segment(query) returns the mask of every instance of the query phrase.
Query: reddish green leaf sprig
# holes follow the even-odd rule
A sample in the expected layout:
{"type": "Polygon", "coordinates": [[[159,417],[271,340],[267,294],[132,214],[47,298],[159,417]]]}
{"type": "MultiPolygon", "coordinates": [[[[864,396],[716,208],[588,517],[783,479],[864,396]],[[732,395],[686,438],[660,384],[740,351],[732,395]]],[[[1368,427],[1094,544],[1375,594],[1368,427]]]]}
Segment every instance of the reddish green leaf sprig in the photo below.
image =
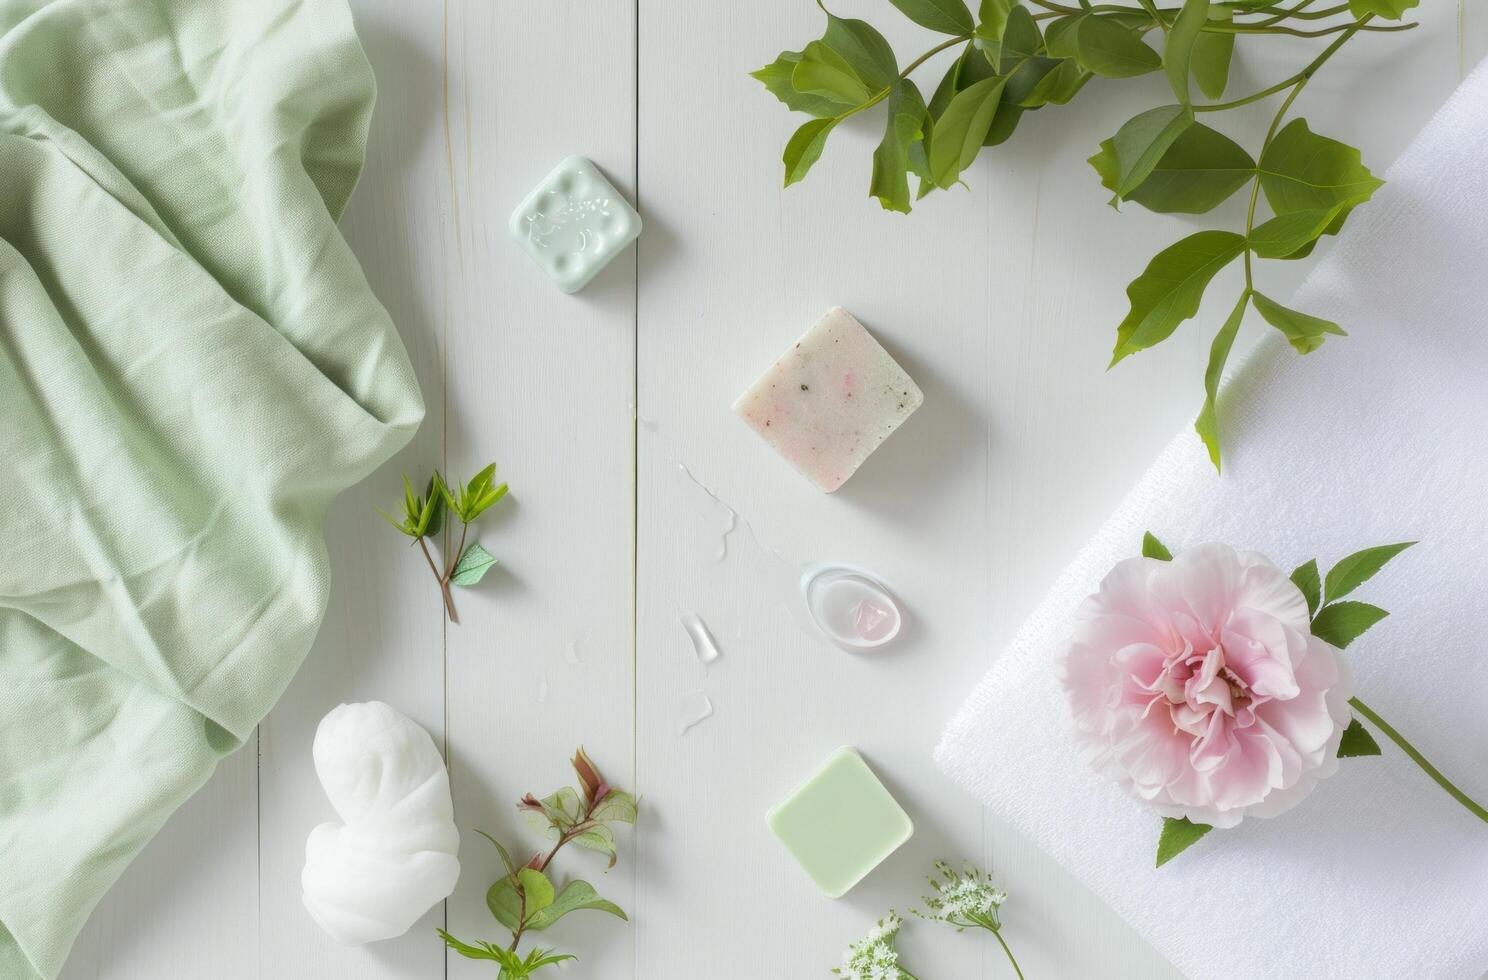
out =
{"type": "Polygon", "coordinates": [[[512,934],[506,947],[486,941],[463,942],[442,929],[437,931],[449,947],[467,958],[492,960],[502,968],[498,980],[522,980],[541,968],[576,957],[535,946],[524,958],[517,950],[526,933],[545,930],[573,911],[594,910],[627,919],[621,907],[599,896],[592,884],[574,878],[558,889],[548,871],[558,853],[569,843],[608,854],[610,868],[616,863],[616,840],[610,823],[634,823],[638,814],[636,797],[609,784],[581,747],[571,761],[580,782],[579,790],[567,786],[541,799],[529,793],[518,802],[518,808],[553,845],[548,849],[535,852],[525,864],[517,866],[508,849],[490,835],[478,830],[496,849],[507,872],[488,889],[486,901],[492,916],[512,934]]]}

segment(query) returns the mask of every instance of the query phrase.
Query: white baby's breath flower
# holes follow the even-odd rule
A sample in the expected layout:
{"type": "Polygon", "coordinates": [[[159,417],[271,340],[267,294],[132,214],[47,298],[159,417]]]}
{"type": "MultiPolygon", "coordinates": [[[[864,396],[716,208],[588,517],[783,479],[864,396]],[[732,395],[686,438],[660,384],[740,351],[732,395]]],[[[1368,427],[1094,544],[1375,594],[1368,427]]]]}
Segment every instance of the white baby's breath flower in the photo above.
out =
{"type": "Polygon", "coordinates": [[[880,921],[861,939],[854,943],[845,951],[842,966],[831,971],[845,980],[915,980],[914,976],[899,965],[895,942],[902,921],[896,913],[891,912],[886,918],[880,921]]]}
{"type": "Polygon", "coordinates": [[[995,930],[1000,929],[999,910],[1008,895],[993,884],[991,876],[969,866],[964,872],[958,872],[943,862],[937,862],[936,867],[944,880],[929,879],[938,894],[925,898],[925,911],[914,910],[916,915],[929,920],[946,922],[959,928],[974,926],[995,930]]]}

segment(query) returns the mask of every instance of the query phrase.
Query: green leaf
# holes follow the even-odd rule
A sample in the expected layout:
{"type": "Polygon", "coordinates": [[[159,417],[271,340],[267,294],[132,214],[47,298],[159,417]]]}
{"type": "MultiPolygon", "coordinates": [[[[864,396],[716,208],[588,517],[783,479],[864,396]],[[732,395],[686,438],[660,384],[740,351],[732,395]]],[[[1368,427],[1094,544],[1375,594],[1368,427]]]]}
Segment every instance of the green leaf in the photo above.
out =
{"type": "Polygon", "coordinates": [[[1178,15],[1167,32],[1162,61],[1171,87],[1180,103],[1187,105],[1191,104],[1189,81],[1195,46],[1209,20],[1210,0],[1185,0],[1178,15]]]}
{"type": "Polygon", "coordinates": [[[1035,56],[1042,45],[1042,38],[1038,27],[1027,8],[1021,5],[1013,8],[1009,13],[1000,42],[995,49],[996,58],[993,58],[994,49],[989,45],[984,45],[982,49],[998,74],[1009,75],[1019,63],[1035,56]]]}
{"type": "Polygon", "coordinates": [[[621,790],[613,789],[596,804],[590,814],[590,819],[600,821],[614,821],[635,824],[638,814],[638,805],[636,800],[631,794],[621,790]]]}
{"type": "Polygon", "coordinates": [[[524,909],[528,922],[534,916],[550,906],[554,903],[555,891],[551,880],[541,871],[532,868],[524,867],[517,872],[524,903],[524,909]]]}
{"type": "Polygon", "coordinates": [[[1139,33],[1111,17],[1093,14],[1080,16],[1080,23],[1071,27],[1075,34],[1073,39],[1076,57],[1088,69],[1096,74],[1112,78],[1132,77],[1155,71],[1162,66],[1162,57],[1143,41],[1139,33]]]}
{"type": "Polygon", "coordinates": [[[1227,136],[1196,121],[1183,129],[1143,181],[1124,197],[1153,211],[1161,213],[1204,213],[1216,207],[1255,176],[1255,162],[1245,150],[1227,136]]]}
{"type": "Polygon", "coordinates": [[[1340,758],[1371,756],[1377,756],[1382,754],[1380,746],[1367,729],[1356,718],[1351,720],[1343,733],[1336,756],[1340,758]]]}
{"type": "Polygon", "coordinates": [[[1359,150],[1340,142],[1310,132],[1304,119],[1299,118],[1284,126],[1263,153],[1259,165],[1261,186],[1273,211],[1279,215],[1302,211],[1330,210],[1340,205],[1352,206],[1369,199],[1384,182],[1376,177],[1362,164],[1359,150]]]}
{"type": "Polygon", "coordinates": [[[1008,77],[1001,98],[1002,102],[1006,105],[1020,106],[1032,93],[1043,79],[1060,65],[1060,61],[1039,55],[1035,55],[1018,62],[1008,77]]]}
{"type": "Polygon", "coordinates": [[[1085,69],[1072,57],[1058,61],[1054,67],[1040,78],[1028,96],[1020,99],[1017,105],[1028,108],[1036,108],[1045,104],[1066,105],[1094,75],[1085,69]]]}
{"type": "Polygon", "coordinates": [[[953,35],[970,35],[976,26],[963,0],[891,0],[894,6],[916,23],[930,30],[953,35]]]}
{"type": "Polygon", "coordinates": [[[1001,91],[1007,80],[1001,76],[979,81],[952,97],[943,114],[936,120],[928,152],[930,172],[935,183],[942,188],[950,188],[979,152],[999,106],[1001,91]]]}
{"type": "Polygon", "coordinates": [[[749,74],[760,81],[768,91],[791,110],[825,118],[835,116],[857,104],[836,97],[800,92],[795,89],[793,79],[795,68],[803,60],[803,52],[785,51],[773,62],[749,74]]]}
{"type": "Polygon", "coordinates": [[[1141,553],[1143,557],[1165,561],[1171,561],[1173,556],[1169,549],[1149,531],[1144,534],[1141,553]]]}
{"type": "Polygon", "coordinates": [[[988,41],[1000,44],[1009,15],[1017,4],[1017,0],[981,0],[978,17],[978,22],[975,32],[978,42],[988,41]]]}
{"type": "Polygon", "coordinates": [[[509,875],[516,873],[516,868],[512,859],[507,849],[497,840],[491,835],[478,829],[474,831],[485,838],[496,848],[509,875]]]}
{"type": "Polygon", "coordinates": [[[1414,8],[1418,5],[1419,0],[1347,0],[1350,12],[1356,19],[1371,14],[1394,20],[1401,19],[1407,10],[1414,8]]]}
{"type": "Polygon", "coordinates": [[[569,913],[580,910],[595,910],[609,913],[624,920],[628,918],[621,908],[613,903],[599,897],[592,886],[581,879],[569,882],[552,903],[536,915],[528,917],[527,928],[536,931],[544,930],[569,913]]]}
{"type": "Polygon", "coordinates": [[[564,787],[540,801],[540,806],[548,822],[561,832],[566,832],[582,820],[584,816],[583,805],[576,791],[571,787],[564,787]]]}
{"type": "Polygon", "coordinates": [[[1195,843],[1213,828],[1209,825],[1194,823],[1185,818],[1164,818],[1163,828],[1159,840],[1155,866],[1160,867],[1195,843]]]}
{"type": "Polygon", "coordinates": [[[1332,225],[1342,206],[1331,209],[1321,209],[1298,211],[1276,216],[1253,228],[1249,237],[1252,250],[1261,258],[1282,259],[1295,256],[1304,249],[1310,250],[1310,246],[1332,225]]]}
{"type": "MultiPolygon", "coordinates": [[[[1223,95],[1226,88],[1235,45],[1235,34],[1227,32],[1201,32],[1194,45],[1191,62],[1193,78],[1197,81],[1201,90],[1208,98],[1217,100],[1223,95]]],[[[1224,6],[1210,9],[1210,20],[1228,24],[1232,19],[1232,11],[1224,6]]]]}
{"type": "Polygon", "coordinates": [[[1257,310],[1268,323],[1280,330],[1299,353],[1306,354],[1319,348],[1328,334],[1346,336],[1345,332],[1335,323],[1285,307],[1258,292],[1253,292],[1252,297],[1257,310]]]}
{"type": "Polygon", "coordinates": [[[1244,237],[1228,231],[1210,230],[1196,233],[1166,248],[1151,260],[1144,272],[1126,288],[1131,310],[1119,326],[1112,365],[1133,353],[1155,345],[1170,336],[1179,324],[1197,312],[1206,287],[1218,271],[1240,254],[1244,247],[1244,237]]]}
{"type": "Polygon", "coordinates": [[[1213,340],[1205,375],[1206,398],[1200,414],[1195,423],[1195,429],[1206,446],[1212,463],[1218,472],[1221,468],[1221,454],[1216,402],[1218,388],[1224,368],[1243,320],[1249,299],[1249,291],[1243,291],[1229,316],[1213,340]]]}
{"type": "Polygon", "coordinates": [[[391,514],[380,508],[373,509],[381,516],[396,530],[405,535],[416,539],[421,536],[413,531],[405,522],[399,520],[391,514]]]}
{"type": "Polygon", "coordinates": [[[890,90],[885,135],[874,153],[869,193],[878,199],[884,209],[906,213],[911,210],[910,195],[907,174],[910,168],[909,147],[921,138],[926,128],[927,110],[918,88],[910,80],[897,80],[890,90]]]}
{"type": "Polygon", "coordinates": [[[814,119],[800,126],[787,143],[782,158],[785,168],[784,186],[789,186],[803,179],[821,155],[829,135],[837,123],[837,118],[827,119],[814,119]]]}
{"type": "MultiPolygon", "coordinates": [[[[962,71],[969,55],[976,54],[967,47],[950,66],[936,87],[927,106],[928,115],[933,119],[939,119],[954,96],[961,88],[959,82],[962,71]]],[[[978,56],[978,60],[986,61],[978,56]]]]}
{"type": "Polygon", "coordinates": [[[429,517],[425,525],[424,536],[430,538],[436,537],[444,527],[446,514],[446,499],[443,484],[443,480],[437,470],[430,479],[426,488],[426,508],[429,512],[429,517]]]}
{"type": "MultiPolygon", "coordinates": [[[[558,954],[552,949],[534,948],[523,962],[523,969],[529,974],[542,967],[566,961],[578,959],[574,954],[558,954]]],[[[502,980],[498,976],[497,980],[502,980]]]]}
{"type": "Polygon", "coordinates": [[[480,582],[488,571],[497,563],[496,559],[477,542],[469,545],[461,556],[450,579],[453,584],[465,587],[473,586],[480,582]]]}
{"type": "Polygon", "coordinates": [[[467,485],[466,490],[467,494],[473,497],[481,495],[493,488],[496,465],[493,461],[475,475],[467,485]]]}
{"type": "Polygon", "coordinates": [[[1388,615],[1384,609],[1366,603],[1347,600],[1324,606],[1314,619],[1312,625],[1313,635],[1340,649],[1345,649],[1357,638],[1388,615]]]}
{"type": "Polygon", "coordinates": [[[1118,200],[1126,198],[1147,179],[1182,133],[1195,122],[1190,107],[1173,105],[1160,107],[1143,112],[1124,123],[1112,138],[1103,141],[1099,152],[1088,160],[1108,189],[1112,190],[1118,200]]]}
{"type": "Polygon", "coordinates": [[[608,827],[601,824],[594,826],[571,839],[574,844],[609,855],[609,867],[614,867],[616,860],[616,843],[613,833],[608,827]]]}
{"type": "Polygon", "coordinates": [[[507,951],[488,943],[483,943],[479,946],[468,944],[457,939],[442,928],[435,929],[446,943],[447,947],[454,950],[464,957],[475,959],[493,960],[505,964],[508,955],[507,951]]]}
{"type": "Polygon", "coordinates": [[[1371,578],[1396,556],[1418,542],[1411,541],[1365,549],[1343,558],[1327,573],[1325,584],[1325,594],[1328,601],[1332,602],[1350,593],[1371,578]]]}
{"type": "Polygon", "coordinates": [[[1062,17],[1049,21],[1045,26],[1045,37],[1046,53],[1051,57],[1065,59],[1078,59],[1078,47],[1077,43],[1079,25],[1090,15],[1084,14],[1077,14],[1062,17]]]}
{"type": "Polygon", "coordinates": [[[1309,610],[1309,616],[1315,616],[1321,601],[1321,586],[1319,568],[1315,559],[1310,560],[1293,571],[1289,579],[1298,587],[1305,599],[1309,610]]]}
{"type": "Polygon", "coordinates": [[[521,928],[522,914],[522,897],[512,876],[503,876],[491,885],[486,896],[487,905],[493,916],[500,924],[514,932],[521,928]]]}
{"type": "MultiPolygon", "coordinates": [[[[929,111],[934,119],[940,120],[954,95],[984,80],[999,78],[989,61],[977,50],[967,47],[948,75],[952,84],[948,89],[938,89],[931,101],[929,111]]],[[[992,122],[982,143],[984,147],[997,145],[1010,137],[1022,112],[1020,107],[1010,104],[1009,89],[1026,77],[1024,73],[1030,65],[1043,59],[1034,58],[1020,64],[1013,74],[1007,77],[992,122]]],[[[923,197],[928,191],[935,188],[935,184],[922,182],[919,195],[923,197]]],[[[927,153],[924,169],[929,172],[927,153]]]]}
{"type": "Polygon", "coordinates": [[[799,92],[817,95],[853,106],[861,105],[869,100],[872,94],[866,84],[845,58],[821,41],[812,41],[806,47],[792,74],[792,85],[799,92]]]}
{"type": "Polygon", "coordinates": [[[828,27],[821,40],[848,63],[859,78],[875,93],[889,87],[898,76],[898,67],[892,48],[878,31],[862,20],[843,18],[828,13],[828,27]]]}

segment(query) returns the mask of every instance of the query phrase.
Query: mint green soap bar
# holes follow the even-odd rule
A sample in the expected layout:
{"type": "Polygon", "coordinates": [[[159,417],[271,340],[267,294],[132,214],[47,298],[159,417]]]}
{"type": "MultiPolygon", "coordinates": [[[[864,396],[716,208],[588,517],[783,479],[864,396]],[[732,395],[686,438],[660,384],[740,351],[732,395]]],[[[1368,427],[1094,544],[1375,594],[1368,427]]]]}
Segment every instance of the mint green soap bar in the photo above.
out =
{"type": "Polygon", "coordinates": [[[639,215],[589,160],[578,155],[563,160],[523,201],[511,215],[509,230],[521,246],[565,293],[575,293],[641,234],[639,215]]]}
{"type": "Polygon", "coordinates": [[[820,768],[767,814],[767,824],[821,890],[832,899],[841,897],[913,835],[913,823],[855,749],[846,746],[833,752],[820,768]]]}

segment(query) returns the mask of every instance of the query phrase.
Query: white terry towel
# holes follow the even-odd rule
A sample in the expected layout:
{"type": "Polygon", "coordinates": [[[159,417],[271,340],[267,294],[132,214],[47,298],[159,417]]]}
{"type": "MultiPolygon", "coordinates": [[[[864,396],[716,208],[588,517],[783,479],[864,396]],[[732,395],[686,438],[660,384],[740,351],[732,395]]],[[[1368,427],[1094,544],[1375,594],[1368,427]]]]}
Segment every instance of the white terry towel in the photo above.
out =
{"type": "Polygon", "coordinates": [[[1315,556],[1323,566],[1365,546],[1420,539],[1357,594],[1393,614],[1347,650],[1359,694],[1473,798],[1488,802],[1488,70],[1485,64],[1467,80],[1387,174],[1389,183],[1357,214],[1289,306],[1343,323],[1350,334],[1301,359],[1277,335],[1265,339],[1222,396],[1226,472],[1217,477],[1194,434],[1182,432],[1061,577],[949,726],[935,755],[940,768],[1074,873],[1194,980],[1477,978],[1488,968],[1488,827],[1465,811],[1382,736],[1383,757],[1342,760],[1341,770],[1285,815],[1213,833],[1160,870],[1152,866],[1161,819],[1089,770],[1071,745],[1071,717],[1052,663],[1077,606],[1117,560],[1139,553],[1142,533],[1149,529],[1174,550],[1210,540],[1261,551],[1287,569],[1315,556]]]}

